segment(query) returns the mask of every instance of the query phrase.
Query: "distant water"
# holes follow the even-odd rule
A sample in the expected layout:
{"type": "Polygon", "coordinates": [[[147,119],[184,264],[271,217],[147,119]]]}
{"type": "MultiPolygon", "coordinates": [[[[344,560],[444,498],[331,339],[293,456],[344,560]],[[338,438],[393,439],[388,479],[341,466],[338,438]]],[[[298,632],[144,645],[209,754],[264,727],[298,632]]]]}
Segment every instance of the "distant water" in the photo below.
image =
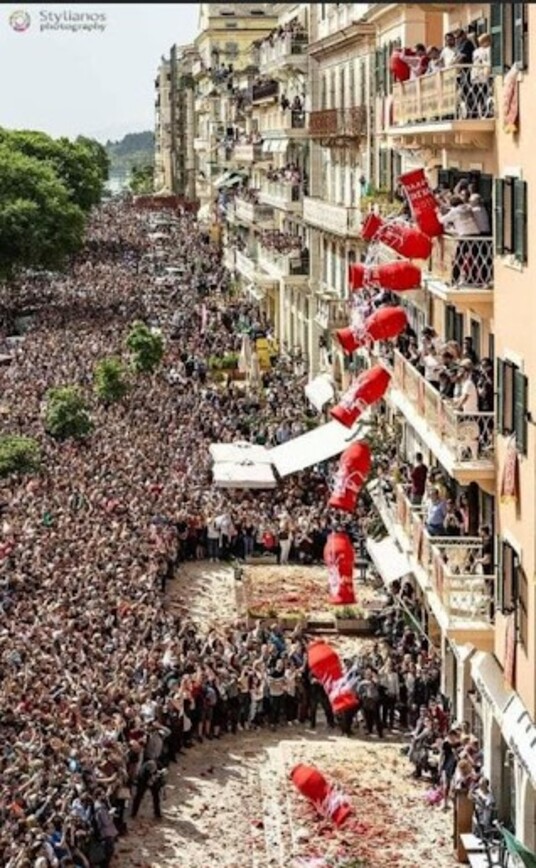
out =
{"type": "Polygon", "coordinates": [[[118,176],[111,176],[108,180],[107,184],[107,188],[112,194],[116,194],[121,192],[127,188],[128,181],[128,177],[124,175],[118,176]]]}

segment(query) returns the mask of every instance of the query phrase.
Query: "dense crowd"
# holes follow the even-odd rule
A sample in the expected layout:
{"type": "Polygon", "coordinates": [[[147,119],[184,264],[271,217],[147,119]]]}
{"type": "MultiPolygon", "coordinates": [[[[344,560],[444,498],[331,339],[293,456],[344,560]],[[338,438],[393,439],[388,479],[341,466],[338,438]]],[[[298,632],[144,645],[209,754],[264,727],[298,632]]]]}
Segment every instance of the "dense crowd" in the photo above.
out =
{"type": "Polygon", "coordinates": [[[244,332],[253,337],[271,333],[257,308],[233,295],[217,247],[185,217],[165,227],[130,208],[109,204],[94,215],[85,249],[65,275],[27,275],[18,285],[17,303],[32,322],[22,340],[5,342],[14,320],[10,295],[3,296],[4,322],[0,350],[10,349],[12,364],[1,369],[1,431],[34,436],[42,448],[42,467],[36,476],[4,480],[1,487],[0,608],[0,729],[3,747],[0,759],[0,862],[10,868],[109,865],[118,836],[125,833],[129,802],[134,815],[148,790],[158,817],[166,767],[189,742],[266,721],[306,719],[314,726],[317,706],[321,702],[331,725],[334,721],[321,686],[311,687],[303,670],[304,638],[283,639],[276,626],[267,633],[242,627],[207,634],[167,613],[164,592],[178,565],[187,558],[244,556],[260,546],[307,563],[319,558],[328,532],[340,519],[326,508],[329,466],[296,475],[268,495],[218,491],[212,486],[208,446],[213,442],[246,439],[259,443],[281,443],[302,432],[312,416],[303,399],[303,381],[292,364],[276,359],[258,389],[245,390],[228,377],[216,385],[210,374],[210,358],[239,352],[244,332]],[[163,332],[167,346],[159,372],[138,378],[122,402],[106,407],[93,397],[93,366],[102,357],[125,355],[124,338],[136,318],[163,332]],[[47,390],[64,384],[76,384],[89,402],[96,429],[87,442],[58,442],[43,433],[42,409],[47,390]]]}

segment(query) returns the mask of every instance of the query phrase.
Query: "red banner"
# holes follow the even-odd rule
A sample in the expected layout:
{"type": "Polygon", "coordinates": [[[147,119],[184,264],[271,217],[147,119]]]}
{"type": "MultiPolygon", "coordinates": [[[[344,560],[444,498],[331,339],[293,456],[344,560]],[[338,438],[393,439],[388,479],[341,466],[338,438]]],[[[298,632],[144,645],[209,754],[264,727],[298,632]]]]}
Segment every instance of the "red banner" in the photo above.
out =
{"type": "Polygon", "coordinates": [[[509,437],[501,481],[500,499],[503,504],[511,503],[517,504],[519,497],[519,463],[515,435],[509,437]]]}
{"type": "Polygon", "coordinates": [[[430,237],[435,237],[443,234],[443,227],[438,218],[438,205],[422,168],[400,175],[399,181],[407,195],[413,219],[424,233],[430,237]]]}

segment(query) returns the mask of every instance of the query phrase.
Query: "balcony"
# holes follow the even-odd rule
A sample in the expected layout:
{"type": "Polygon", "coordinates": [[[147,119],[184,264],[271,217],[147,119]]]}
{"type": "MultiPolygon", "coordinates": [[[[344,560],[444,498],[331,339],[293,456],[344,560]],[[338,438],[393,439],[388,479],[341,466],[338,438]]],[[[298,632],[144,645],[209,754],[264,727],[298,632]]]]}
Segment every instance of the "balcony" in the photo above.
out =
{"type": "Polygon", "coordinates": [[[208,150],[208,143],[206,139],[200,137],[194,138],[193,143],[193,147],[196,152],[208,150]]]}
{"type": "Polygon", "coordinates": [[[303,218],[306,223],[330,233],[344,237],[357,237],[361,227],[361,213],[358,208],[332,204],[318,198],[304,197],[303,204],[303,218]]]}
{"type": "Polygon", "coordinates": [[[298,249],[285,254],[279,253],[272,249],[265,246],[260,241],[259,246],[259,265],[268,275],[277,280],[283,279],[300,283],[307,282],[309,275],[309,261],[301,256],[298,249]]]}
{"type": "Polygon", "coordinates": [[[324,146],[351,144],[365,136],[367,132],[367,110],[365,106],[358,106],[347,109],[330,109],[310,112],[309,134],[312,139],[320,141],[324,146]]]}
{"type": "Polygon", "coordinates": [[[263,154],[262,143],[257,143],[253,144],[249,143],[239,143],[234,146],[233,157],[233,161],[238,164],[253,163],[263,159],[263,154]]]}
{"type": "Polygon", "coordinates": [[[285,152],[290,140],[300,140],[308,138],[307,113],[301,110],[283,110],[278,106],[265,112],[260,120],[260,135],[264,138],[263,148],[266,153],[285,152]]]}
{"type": "Polygon", "coordinates": [[[315,295],[315,322],[324,330],[332,330],[347,327],[350,317],[348,303],[344,300],[334,294],[327,291],[324,284],[315,295]]]}
{"type": "Polygon", "coordinates": [[[264,181],[260,190],[259,194],[261,202],[274,208],[292,213],[300,213],[303,207],[303,193],[301,185],[283,181],[264,181]]]}
{"type": "Polygon", "coordinates": [[[244,251],[236,251],[235,256],[235,268],[246,281],[251,282],[268,287],[274,285],[274,278],[263,272],[259,265],[257,254],[253,249],[244,251]]]}
{"type": "Polygon", "coordinates": [[[393,86],[392,107],[392,122],[387,131],[387,135],[406,140],[413,137],[416,145],[454,146],[463,149],[488,148],[495,129],[495,109],[493,95],[493,79],[480,83],[471,79],[471,66],[454,66],[393,86]]]}
{"type": "Polygon", "coordinates": [[[261,45],[259,55],[260,70],[262,74],[269,75],[276,69],[288,68],[304,73],[307,69],[307,56],[308,40],[306,34],[289,34],[279,38],[275,37],[272,44],[265,40],[261,45]]]}
{"type": "Polygon", "coordinates": [[[239,198],[235,199],[235,207],[234,211],[236,221],[248,224],[254,224],[268,228],[268,225],[273,223],[274,216],[272,208],[265,204],[258,204],[239,198]]]}
{"type": "Polygon", "coordinates": [[[408,558],[420,587],[439,625],[461,644],[469,640],[478,647],[487,647],[492,628],[491,603],[494,595],[495,575],[482,576],[477,571],[477,560],[482,552],[482,543],[479,537],[459,536],[433,536],[428,533],[425,524],[425,509],[412,505],[402,485],[397,485],[393,492],[384,492],[379,481],[369,485],[368,490],[390,536],[395,539],[408,558]]]}
{"type": "Polygon", "coordinates": [[[205,66],[203,62],[199,59],[193,62],[192,67],[192,75],[194,79],[203,77],[206,72],[205,66]]]}
{"type": "Polygon", "coordinates": [[[259,104],[272,101],[277,100],[279,96],[279,82],[274,80],[269,80],[259,84],[252,86],[252,104],[259,104]]]}
{"type": "Polygon", "coordinates": [[[443,398],[435,387],[428,383],[415,367],[411,365],[399,351],[395,350],[391,390],[389,394],[391,403],[400,411],[450,475],[462,485],[476,482],[493,494],[495,481],[494,442],[495,415],[491,412],[468,413],[454,409],[452,401],[443,398]]]}
{"type": "Polygon", "coordinates": [[[494,245],[492,237],[480,237],[462,238],[445,235],[435,239],[432,252],[424,279],[425,285],[432,294],[444,301],[454,305],[462,312],[473,311],[485,317],[490,315],[493,303],[494,258],[494,245]]]}

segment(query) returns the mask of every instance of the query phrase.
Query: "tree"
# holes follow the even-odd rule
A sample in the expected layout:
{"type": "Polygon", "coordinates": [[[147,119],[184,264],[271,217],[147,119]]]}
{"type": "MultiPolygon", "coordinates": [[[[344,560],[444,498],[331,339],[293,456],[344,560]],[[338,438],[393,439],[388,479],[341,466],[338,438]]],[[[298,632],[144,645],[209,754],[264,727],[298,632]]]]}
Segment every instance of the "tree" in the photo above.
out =
{"type": "Polygon", "coordinates": [[[67,386],[49,390],[46,397],[47,403],[45,414],[45,428],[50,435],[60,440],[71,438],[76,439],[84,439],[93,431],[93,424],[83,397],[76,387],[67,386]]]}
{"type": "Polygon", "coordinates": [[[105,146],[100,143],[96,140],[85,136],[78,136],[74,143],[84,148],[91,154],[93,159],[99,170],[104,181],[109,180],[110,168],[110,159],[105,146]]]}
{"type": "Polygon", "coordinates": [[[8,476],[14,473],[22,474],[31,473],[38,469],[40,462],[40,452],[38,443],[31,438],[15,435],[4,435],[0,437],[0,478],[8,476]]]}
{"type": "Polygon", "coordinates": [[[152,165],[146,165],[142,166],[132,166],[129,185],[131,191],[136,194],[152,193],[154,189],[154,169],[152,165]]]}
{"type": "Polygon", "coordinates": [[[135,322],[132,327],[126,340],[126,344],[133,357],[133,366],[137,372],[152,373],[160,364],[164,354],[164,342],[162,336],[152,331],[143,322],[135,322]]]}
{"type": "Polygon", "coordinates": [[[0,129],[0,144],[4,144],[12,150],[37,159],[53,168],[59,178],[63,181],[72,201],[84,211],[88,211],[101,200],[107,177],[103,170],[102,154],[96,159],[95,143],[90,147],[85,144],[72,142],[66,138],[54,139],[42,132],[18,130],[12,131],[0,129]]]}
{"type": "Polygon", "coordinates": [[[125,378],[126,372],[121,360],[116,358],[111,357],[102,360],[96,365],[95,372],[95,391],[99,399],[106,403],[112,403],[122,399],[128,391],[129,386],[125,378]]]}
{"type": "Polygon", "coordinates": [[[71,201],[69,192],[52,167],[34,157],[27,156],[6,143],[0,144],[0,277],[9,278],[18,267],[55,270],[63,265],[67,257],[77,252],[82,245],[85,221],[83,211],[71,201]]]}

